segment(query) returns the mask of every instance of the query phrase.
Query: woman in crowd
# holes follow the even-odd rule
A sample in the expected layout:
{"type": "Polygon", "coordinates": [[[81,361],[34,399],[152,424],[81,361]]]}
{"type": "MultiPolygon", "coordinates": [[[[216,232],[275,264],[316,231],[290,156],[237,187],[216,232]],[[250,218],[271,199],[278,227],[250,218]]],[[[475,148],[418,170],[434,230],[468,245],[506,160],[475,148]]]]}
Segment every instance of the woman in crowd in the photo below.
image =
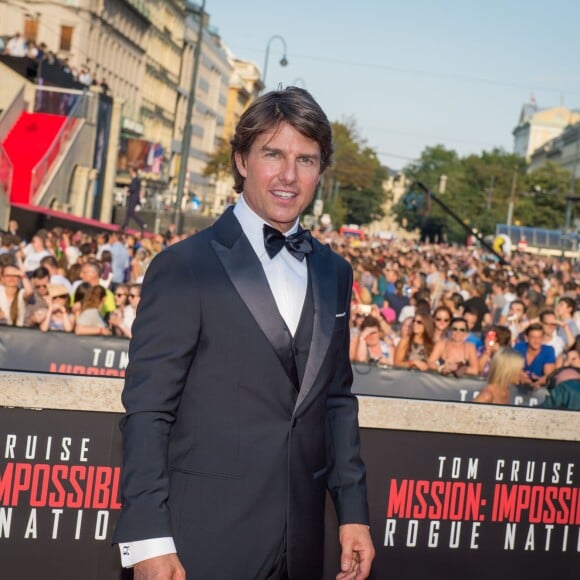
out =
{"type": "Polygon", "coordinates": [[[75,330],[75,334],[80,335],[111,335],[111,331],[105,321],[101,316],[99,312],[103,305],[106,295],[105,289],[100,286],[95,286],[90,288],[81,303],[80,313],[78,314],[75,330]]]}
{"type": "Polygon", "coordinates": [[[450,309],[446,306],[443,305],[436,308],[433,315],[433,319],[435,327],[434,330],[434,343],[437,343],[446,338],[451,321],[453,317],[450,309]]]}
{"type": "Polygon", "coordinates": [[[391,339],[381,340],[381,333],[380,322],[373,316],[370,315],[365,317],[361,325],[356,357],[356,362],[367,363],[373,363],[381,365],[393,365],[393,353],[394,347],[391,339]]]}
{"type": "Polygon", "coordinates": [[[464,300],[462,295],[458,292],[451,292],[446,294],[443,301],[445,306],[449,309],[451,313],[451,317],[459,317],[463,316],[464,308],[464,300]]]}
{"type": "Polygon", "coordinates": [[[521,373],[524,366],[524,360],[520,353],[508,347],[504,347],[497,350],[491,361],[488,381],[486,385],[473,401],[480,403],[505,404],[510,404],[509,389],[510,385],[518,382],[521,373]]]}
{"type": "Polygon", "coordinates": [[[397,346],[395,353],[395,366],[424,371],[429,369],[427,362],[434,346],[433,336],[434,332],[433,321],[426,311],[420,310],[412,318],[408,318],[403,324],[401,331],[401,338],[397,346]]]}
{"type": "Polygon", "coordinates": [[[60,284],[49,284],[48,290],[49,297],[47,313],[39,327],[42,332],[53,331],[72,332],[74,329],[75,319],[74,315],[70,312],[70,296],[66,287],[60,284]]]}
{"type": "Polygon", "coordinates": [[[466,374],[476,376],[479,372],[478,361],[475,347],[472,343],[466,342],[468,330],[467,323],[464,318],[458,317],[451,319],[449,337],[436,343],[434,348],[428,360],[429,368],[438,372],[444,375],[452,375],[459,377],[466,374]]]}
{"type": "Polygon", "coordinates": [[[489,376],[491,360],[500,348],[510,347],[511,343],[511,333],[507,327],[499,325],[493,325],[486,333],[483,340],[484,348],[479,358],[478,364],[479,368],[479,374],[484,377],[489,376]]]}
{"type": "Polygon", "coordinates": [[[28,299],[32,297],[34,290],[30,281],[23,270],[15,265],[5,265],[2,271],[0,290],[0,324],[20,327],[24,325],[26,303],[28,299]]]}
{"type": "Polygon", "coordinates": [[[109,322],[114,336],[126,336],[126,335],[122,327],[122,322],[124,317],[125,309],[129,302],[129,284],[119,284],[116,288],[114,293],[115,305],[115,309],[109,316],[109,322]]]}

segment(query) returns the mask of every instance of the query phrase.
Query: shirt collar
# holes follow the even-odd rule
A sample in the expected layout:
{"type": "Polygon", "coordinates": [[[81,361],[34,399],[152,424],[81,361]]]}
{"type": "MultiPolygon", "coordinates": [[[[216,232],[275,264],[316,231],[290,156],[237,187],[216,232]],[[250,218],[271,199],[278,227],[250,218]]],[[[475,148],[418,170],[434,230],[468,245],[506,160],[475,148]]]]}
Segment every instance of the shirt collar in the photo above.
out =
{"type": "MultiPolygon", "coordinates": [[[[267,255],[264,244],[263,225],[268,223],[264,219],[254,212],[245,201],[243,193],[235,206],[233,211],[241,226],[244,233],[248,239],[258,258],[262,259],[263,255],[267,255]]],[[[297,232],[299,228],[299,217],[294,224],[284,235],[288,236],[297,232]]]]}

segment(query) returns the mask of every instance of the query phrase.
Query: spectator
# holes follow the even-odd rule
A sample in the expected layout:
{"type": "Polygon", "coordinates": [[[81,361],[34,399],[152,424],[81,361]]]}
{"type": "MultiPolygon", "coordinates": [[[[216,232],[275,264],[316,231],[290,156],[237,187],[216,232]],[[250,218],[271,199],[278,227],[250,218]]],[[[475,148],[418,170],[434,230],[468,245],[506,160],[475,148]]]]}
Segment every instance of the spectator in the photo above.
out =
{"type": "Polygon", "coordinates": [[[491,361],[489,376],[487,384],[473,401],[478,403],[505,404],[510,404],[509,389],[510,385],[518,382],[521,373],[524,365],[524,360],[520,353],[508,347],[503,347],[498,350],[491,361]]]}
{"type": "Polygon", "coordinates": [[[23,251],[24,257],[24,268],[27,273],[31,273],[39,267],[42,259],[51,254],[46,248],[44,239],[39,235],[35,235],[32,239],[31,243],[26,246],[23,251]]]}
{"type": "Polygon", "coordinates": [[[433,338],[434,332],[433,323],[431,317],[422,312],[417,312],[413,317],[408,319],[404,322],[401,334],[401,338],[396,348],[395,355],[395,366],[424,371],[428,369],[428,358],[432,351],[434,346],[433,338]]]}
{"type": "MultiPolygon", "coordinates": [[[[82,281],[87,282],[92,286],[98,286],[102,285],[101,280],[101,269],[98,263],[94,261],[90,261],[83,264],[81,269],[80,276],[82,281]]],[[[102,287],[105,292],[105,299],[102,306],[102,316],[105,316],[109,313],[115,311],[115,302],[113,293],[109,290],[102,287]]],[[[73,288],[76,286],[73,283],[73,288]]]]}
{"type": "Polygon", "coordinates": [[[531,323],[525,331],[525,342],[518,342],[514,347],[524,358],[525,363],[520,380],[521,383],[535,388],[542,386],[546,383],[548,375],[554,370],[556,361],[555,354],[553,347],[543,343],[544,335],[544,329],[540,323],[531,323]]]}
{"type": "Polygon", "coordinates": [[[574,321],[573,316],[575,308],[575,301],[571,298],[567,296],[563,296],[559,299],[555,309],[555,313],[560,323],[560,325],[557,332],[559,337],[563,340],[567,347],[571,347],[574,342],[575,337],[580,333],[574,321]]]}
{"type": "Polygon", "coordinates": [[[480,337],[480,333],[475,333],[475,327],[477,323],[478,318],[478,314],[473,305],[468,305],[465,309],[463,317],[466,320],[468,328],[468,334],[465,341],[471,343],[475,346],[476,352],[479,355],[483,349],[483,343],[480,337]]]}
{"type": "Polygon", "coordinates": [[[67,292],[72,295],[72,285],[70,281],[64,276],[59,271],[57,259],[54,256],[51,255],[43,257],[40,263],[41,266],[47,270],[49,274],[50,278],[49,282],[52,284],[64,285],[67,289],[67,292]]]}
{"type": "Polygon", "coordinates": [[[0,323],[5,325],[22,327],[24,325],[26,301],[33,295],[33,287],[23,271],[16,266],[12,265],[6,265],[2,271],[2,282],[0,285],[0,323]]]}
{"type": "Polygon", "coordinates": [[[523,301],[516,299],[509,304],[508,314],[506,318],[506,325],[509,329],[512,337],[512,345],[516,343],[529,324],[526,314],[526,307],[523,301]]]}
{"type": "Polygon", "coordinates": [[[111,335],[111,331],[100,313],[104,303],[106,295],[106,290],[100,286],[97,285],[90,288],[81,303],[80,312],[76,320],[75,334],[80,335],[111,335]]]}
{"type": "Polygon", "coordinates": [[[452,314],[450,309],[446,306],[439,306],[434,310],[433,318],[435,326],[434,333],[434,343],[444,340],[447,336],[450,323],[452,319],[452,314]]]}
{"type": "Polygon", "coordinates": [[[357,352],[356,361],[364,363],[373,363],[381,365],[393,365],[393,345],[391,340],[383,341],[381,337],[380,323],[375,317],[368,315],[361,324],[357,352]]]}
{"type": "Polygon", "coordinates": [[[458,292],[448,292],[445,296],[443,301],[444,305],[448,308],[452,317],[459,317],[463,316],[464,308],[464,300],[462,295],[458,292]]]}
{"type": "Polygon", "coordinates": [[[128,303],[123,310],[122,315],[120,315],[118,310],[111,314],[109,321],[111,327],[116,335],[132,338],[132,326],[135,319],[138,305],[141,298],[141,284],[133,284],[128,287],[128,303]]]}
{"type": "Polygon", "coordinates": [[[554,310],[550,308],[546,308],[540,312],[539,319],[544,331],[544,338],[543,340],[544,344],[554,347],[555,356],[557,361],[557,366],[561,366],[561,358],[566,347],[565,343],[556,331],[560,324],[556,317],[554,310]],[[559,358],[560,360],[560,364],[558,364],[559,358]]]}
{"type": "Polygon", "coordinates": [[[25,57],[27,53],[27,49],[25,40],[19,32],[15,32],[17,33],[11,38],[10,38],[5,47],[5,53],[11,56],[20,57],[25,57]]]}
{"type": "Polygon", "coordinates": [[[112,269],[113,275],[112,280],[113,288],[127,280],[127,275],[130,265],[130,257],[127,249],[121,239],[121,234],[117,232],[112,232],[110,236],[110,248],[112,259],[112,269]]]}
{"type": "Polygon", "coordinates": [[[466,319],[460,317],[451,319],[449,338],[437,342],[428,360],[429,369],[435,370],[444,375],[451,375],[460,377],[466,374],[476,376],[479,372],[476,350],[473,344],[466,342],[468,330],[466,319]]]}
{"type": "Polygon", "coordinates": [[[43,267],[39,267],[32,273],[31,280],[33,288],[33,294],[29,298],[26,305],[25,314],[24,326],[29,327],[38,327],[47,314],[49,303],[48,285],[50,280],[50,276],[48,270],[43,267]]]}
{"type": "Polygon", "coordinates": [[[506,348],[511,346],[511,333],[507,327],[500,325],[493,325],[485,335],[483,341],[484,347],[478,361],[480,375],[485,377],[489,375],[490,364],[493,357],[500,348],[506,348]]]}
{"type": "Polygon", "coordinates": [[[52,331],[73,332],[75,321],[74,315],[70,313],[70,295],[66,287],[60,284],[49,284],[48,289],[49,303],[47,313],[39,327],[42,332],[52,331]]]}

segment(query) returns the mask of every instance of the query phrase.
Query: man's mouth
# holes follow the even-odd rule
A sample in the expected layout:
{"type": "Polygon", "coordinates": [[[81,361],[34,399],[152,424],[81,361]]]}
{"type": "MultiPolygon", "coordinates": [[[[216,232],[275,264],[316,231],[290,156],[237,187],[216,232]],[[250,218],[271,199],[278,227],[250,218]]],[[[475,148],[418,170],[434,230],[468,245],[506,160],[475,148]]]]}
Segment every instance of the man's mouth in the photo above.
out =
{"type": "Polygon", "coordinates": [[[286,200],[294,198],[297,194],[294,192],[285,191],[281,190],[271,190],[271,193],[276,197],[280,199],[286,200]]]}

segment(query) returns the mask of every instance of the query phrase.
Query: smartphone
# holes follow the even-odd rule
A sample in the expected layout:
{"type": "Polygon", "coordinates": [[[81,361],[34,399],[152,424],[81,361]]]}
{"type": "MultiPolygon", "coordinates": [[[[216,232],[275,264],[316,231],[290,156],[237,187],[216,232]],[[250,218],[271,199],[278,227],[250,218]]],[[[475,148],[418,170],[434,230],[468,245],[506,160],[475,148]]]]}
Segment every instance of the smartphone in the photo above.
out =
{"type": "Polygon", "coordinates": [[[495,331],[489,331],[487,335],[487,339],[489,346],[493,346],[495,343],[497,339],[497,336],[495,331]]]}

